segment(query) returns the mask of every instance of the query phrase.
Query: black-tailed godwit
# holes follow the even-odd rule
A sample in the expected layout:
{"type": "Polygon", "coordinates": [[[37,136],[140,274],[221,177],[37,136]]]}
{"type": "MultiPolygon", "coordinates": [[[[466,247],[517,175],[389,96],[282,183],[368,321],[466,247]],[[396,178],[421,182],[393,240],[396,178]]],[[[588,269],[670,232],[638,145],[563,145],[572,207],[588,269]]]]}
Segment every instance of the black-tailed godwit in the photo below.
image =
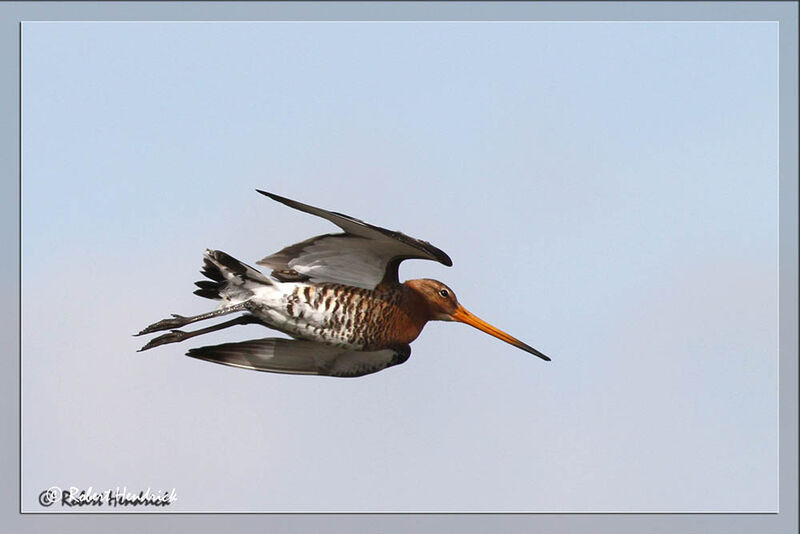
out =
{"type": "Polygon", "coordinates": [[[290,335],[292,339],[268,338],[189,349],[188,356],[221,364],[269,372],[350,377],[366,375],[405,362],[412,353],[409,344],[416,339],[427,322],[433,320],[463,322],[547,361],[547,356],[473,315],[459,304],[453,291],[441,282],[430,279],[398,280],[398,266],[404,259],[430,259],[451,267],[452,262],[446,253],[427,242],[369,224],[346,215],[321,209],[259,190],[258,192],[295,209],[327,219],[342,229],[343,233],[320,235],[290,246],[257,262],[273,270],[268,276],[220,251],[206,249],[202,273],[209,279],[197,283],[196,295],[222,301],[217,310],[192,317],[176,315],[150,325],[136,335],[172,330],[151,340],[141,351],[237,325],[260,324],[290,335]],[[239,312],[243,315],[214,326],[187,332],[176,329],[195,322],[239,312]]]}

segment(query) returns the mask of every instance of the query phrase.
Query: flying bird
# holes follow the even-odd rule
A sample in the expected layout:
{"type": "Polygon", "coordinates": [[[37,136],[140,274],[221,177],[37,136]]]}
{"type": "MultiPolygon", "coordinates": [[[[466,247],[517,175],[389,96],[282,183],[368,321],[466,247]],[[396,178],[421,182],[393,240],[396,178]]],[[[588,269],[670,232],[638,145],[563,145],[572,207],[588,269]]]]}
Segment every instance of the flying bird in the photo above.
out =
{"type": "Polygon", "coordinates": [[[287,334],[293,339],[268,338],[189,349],[187,355],[194,358],[242,368],[279,373],[353,377],[374,373],[407,361],[411,352],[409,344],[416,339],[428,321],[456,321],[465,323],[547,361],[549,357],[470,313],[458,301],[453,291],[444,283],[430,279],[413,279],[401,283],[398,278],[399,264],[406,259],[427,259],[452,267],[452,261],[446,253],[427,242],[376,226],[346,215],[318,208],[257,189],[262,194],[291,208],[327,219],[344,232],[317,236],[287,247],[255,263],[271,269],[269,276],[219,250],[205,250],[203,273],[207,279],[196,283],[196,295],[221,301],[217,310],[195,316],[172,315],[145,328],[136,335],[170,330],[147,343],[140,351],[184,340],[237,325],[259,324],[287,334]],[[191,331],[177,330],[187,324],[242,312],[237,317],[215,325],[191,331]]]}

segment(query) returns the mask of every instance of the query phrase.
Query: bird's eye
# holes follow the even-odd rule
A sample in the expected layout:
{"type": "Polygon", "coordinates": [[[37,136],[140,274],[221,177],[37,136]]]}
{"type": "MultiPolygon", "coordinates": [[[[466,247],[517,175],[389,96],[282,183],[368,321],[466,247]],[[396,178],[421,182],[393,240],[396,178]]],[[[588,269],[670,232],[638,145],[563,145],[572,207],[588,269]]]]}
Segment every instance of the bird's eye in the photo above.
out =
{"type": "Polygon", "coordinates": [[[439,295],[445,298],[449,297],[449,293],[447,289],[442,289],[439,291],[439,295]]]}

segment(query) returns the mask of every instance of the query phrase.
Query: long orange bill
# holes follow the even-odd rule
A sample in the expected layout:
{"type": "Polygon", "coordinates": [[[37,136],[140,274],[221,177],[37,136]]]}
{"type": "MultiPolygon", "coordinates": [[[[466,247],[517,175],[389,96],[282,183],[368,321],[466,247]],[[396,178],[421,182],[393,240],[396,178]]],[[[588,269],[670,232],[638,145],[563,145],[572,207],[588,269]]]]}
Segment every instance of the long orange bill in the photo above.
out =
{"type": "Polygon", "coordinates": [[[525,351],[535,355],[547,361],[552,361],[549,357],[535,349],[480,319],[468,311],[462,306],[459,305],[455,312],[451,314],[452,319],[469,325],[525,351]]]}

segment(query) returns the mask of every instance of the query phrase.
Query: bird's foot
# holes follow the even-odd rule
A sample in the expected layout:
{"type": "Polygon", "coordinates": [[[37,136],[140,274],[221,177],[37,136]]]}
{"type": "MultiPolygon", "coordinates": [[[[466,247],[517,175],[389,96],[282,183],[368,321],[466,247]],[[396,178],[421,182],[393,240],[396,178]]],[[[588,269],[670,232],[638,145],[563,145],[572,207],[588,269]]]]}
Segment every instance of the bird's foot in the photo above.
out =
{"type": "Polygon", "coordinates": [[[168,333],[163,334],[151,340],[137,352],[140,352],[165,344],[183,341],[188,337],[192,337],[188,333],[178,330],[174,330],[168,333]]]}
{"type": "Polygon", "coordinates": [[[153,324],[140,331],[136,336],[139,336],[159,331],[178,328],[189,323],[189,318],[176,314],[172,314],[172,318],[164,319],[153,324]]]}

